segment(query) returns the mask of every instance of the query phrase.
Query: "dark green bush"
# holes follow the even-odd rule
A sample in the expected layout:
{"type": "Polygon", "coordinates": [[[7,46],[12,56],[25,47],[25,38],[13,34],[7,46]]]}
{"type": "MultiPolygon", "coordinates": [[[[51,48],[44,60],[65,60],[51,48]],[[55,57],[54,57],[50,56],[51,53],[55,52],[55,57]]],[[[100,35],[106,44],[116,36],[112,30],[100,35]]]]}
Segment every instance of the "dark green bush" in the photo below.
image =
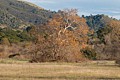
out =
{"type": "Polygon", "coordinates": [[[7,28],[5,29],[1,29],[0,32],[0,42],[2,43],[3,38],[7,38],[8,39],[10,43],[16,43],[26,41],[33,41],[34,39],[34,37],[29,35],[30,34],[26,32],[28,31],[23,31],[15,30],[7,28]]]}
{"type": "Polygon", "coordinates": [[[104,36],[111,32],[112,30],[112,28],[108,26],[107,26],[103,28],[101,28],[96,32],[97,34],[98,39],[99,38],[101,43],[105,43],[105,41],[104,36]]]}
{"type": "Polygon", "coordinates": [[[92,60],[96,60],[96,54],[95,50],[87,47],[81,50],[81,51],[84,55],[85,57],[92,60]]]}

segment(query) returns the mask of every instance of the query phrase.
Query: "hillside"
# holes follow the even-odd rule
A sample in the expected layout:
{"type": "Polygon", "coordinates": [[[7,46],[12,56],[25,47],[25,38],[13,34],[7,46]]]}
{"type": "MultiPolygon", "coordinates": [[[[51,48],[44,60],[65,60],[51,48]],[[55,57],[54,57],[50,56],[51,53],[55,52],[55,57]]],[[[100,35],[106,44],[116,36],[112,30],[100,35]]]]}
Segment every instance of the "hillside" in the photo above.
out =
{"type": "Polygon", "coordinates": [[[48,21],[49,17],[50,19],[54,13],[54,12],[49,11],[47,10],[43,10],[45,9],[36,6],[30,3],[22,1],[14,0],[0,0],[0,25],[5,26],[11,27],[13,28],[20,27],[24,27],[30,24],[34,24],[36,25],[46,23],[44,22],[48,21]]]}
{"type": "Polygon", "coordinates": [[[49,62],[53,61],[68,62],[76,62],[88,60],[88,59],[93,60],[99,59],[102,60],[109,59],[107,60],[119,59],[120,57],[120,27],[120,21],[109,17],[108,16],[103,14],[101,15],[92,15],[84,17],[80,17],[77,13],[77,9],[68,9],[60,10],[57,12],[43,9],[33,4],[19,0],[0,0],[1,1],[0,6],[0,57],[5,58],[6,58],[29,59],[31,63],[32,62],[49,62]]]}
{"type": "Polygon", "coordinates": [[[98,56],[97,55],[98,59],[119,59],[120,53],[120,47],[119,49],[120,45],[120,21],[116,19],[108,17],[109,16],[103,15],[90,15],[92,16],[87,16],[85,17],[87,21],[86,21],[89,27],[94,30],[94,34],[91,37],[91,41],[94,41],[90,43],[95,46],[94,47],[95,51],[96,51],[98,56]]]}

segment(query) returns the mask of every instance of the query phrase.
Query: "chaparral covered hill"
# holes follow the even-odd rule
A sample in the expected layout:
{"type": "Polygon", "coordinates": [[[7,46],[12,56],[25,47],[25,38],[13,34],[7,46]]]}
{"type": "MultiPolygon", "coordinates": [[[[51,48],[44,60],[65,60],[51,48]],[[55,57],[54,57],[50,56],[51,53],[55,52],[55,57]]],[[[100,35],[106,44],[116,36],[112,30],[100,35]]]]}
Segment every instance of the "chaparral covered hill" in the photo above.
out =
{"type": "Polygon", "coordinates": [[[44,22],[48,21],[49,18],[53,18],[52,17],[55,12],[52,12],[39,7],[34,5],[34,4],[22,1],[16,0],[0,0],[0,25],[5,26],[6,28],[6,26],[14,28],[19,27],[25,27],[30,24],[34,24],[36,25],[46,23],[44,22]]]}
{"type": "Polygon", "coordinates": [[[0,57],[5,58],[10,58],[25,59],[29,59],[31,63],[32,62],[41,62],[52,61],[77,62],[92,59],[92,60],[101,59],[101,60],[106,59],[112,60],[115,59],[119,59],[120,57],[120,21],[109,17],[105,15],[96,15],[84,16],[80,17],[77,13],[77,9],[69,9],[59,10],[58,12],[47,10],[46,10],[35,5],[27,2],[15,0],[0,0],[0,57]]]}

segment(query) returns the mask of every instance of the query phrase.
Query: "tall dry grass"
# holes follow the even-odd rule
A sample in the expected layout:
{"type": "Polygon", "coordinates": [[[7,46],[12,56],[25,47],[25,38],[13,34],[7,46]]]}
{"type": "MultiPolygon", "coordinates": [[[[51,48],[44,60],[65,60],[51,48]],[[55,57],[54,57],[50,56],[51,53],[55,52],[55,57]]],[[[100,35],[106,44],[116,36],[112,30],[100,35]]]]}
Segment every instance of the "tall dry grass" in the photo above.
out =
{"type": "Polygon", "coordinates": [[[95,63],[88,63],[90,64],[86,63],[37,63],[39,64],[31,63],[33,64],[27,63],[13,63],[15,64],[1,63],[0,66],[0,80],[91,80],[104,79],[109,80],[109,79],[113,80],[117,79],[120,80],[120,67],[119,67],[115,65],[98,65],[98,64],[94,62],[95,63]]]}

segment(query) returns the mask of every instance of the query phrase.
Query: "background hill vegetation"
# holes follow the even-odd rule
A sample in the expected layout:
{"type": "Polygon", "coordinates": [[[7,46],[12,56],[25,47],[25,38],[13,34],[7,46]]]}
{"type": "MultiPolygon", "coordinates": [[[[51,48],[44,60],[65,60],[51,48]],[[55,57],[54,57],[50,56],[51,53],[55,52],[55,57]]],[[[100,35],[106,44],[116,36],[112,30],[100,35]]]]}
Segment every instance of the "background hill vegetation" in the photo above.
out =
{"type": "Polygon", "coordinates": [[[101,15],[96,15],[84,16],[80,17],[77,13],[77,9],[68,9],[60,10],[57,12],[48,10],[32,5],[29,3],[21,1],[13,0],[0,0],[1,1],[0,6],[0,57],[2,58],[6,58],[29,59],[31,63],[32,62],[50,62],[54,61],[67,62],[78,62],[88,60],[115,60],[120,58],[120,21],[116,19],[112,18],[109,17],[103,14],[101,15]]]}

